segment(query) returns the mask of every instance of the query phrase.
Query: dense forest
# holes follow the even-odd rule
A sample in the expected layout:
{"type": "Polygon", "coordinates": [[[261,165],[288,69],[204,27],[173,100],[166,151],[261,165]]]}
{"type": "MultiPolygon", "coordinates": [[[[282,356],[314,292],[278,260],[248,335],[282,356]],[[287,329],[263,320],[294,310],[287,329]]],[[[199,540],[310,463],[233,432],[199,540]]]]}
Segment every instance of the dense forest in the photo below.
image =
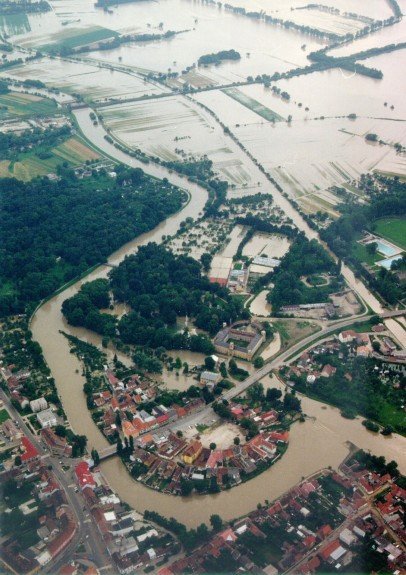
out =
{"type": "Polygon", "coordinates": [[[180,332],[176,327],[177,318],[188,316],[196,326],[213,334],[221,327],[223,322],[233,321],[244,314],[239,301],[231,297],[226,289],[215,283],[211,283],[202,273],[202,265],[190,257],[173,255],[162,246],[152,243],[139,248],[137,254],[129,256],[116,268],[110,272],[110,287],[114,295],[115,300],[125,302],[131,307],[131,312],[121,318],[117,325],[111,315],[100,313],[99,309],[107,306],[109,298],[108,294],[109,286],[105,283],[95,282],[85,285],[79,293],[63,303],[63,312],[72,325],[83,325],[106,336],[114,336],[117,326],[120,337],[124,343],[145,346],[152,348],[163,347],[167,349],[188,349],[210,354],[213,350],[211,342],[204,336],[180,332]]]}
{"type": "Polygon", "coordinates": [[[328,294],[338,290],[341,282],[337,276],[337,267],[332,258],[316,240],[309,241],[301,232],[295,240],[287,254],[283,257],[280,265],[272,275],[272,280],[274,287],[267,297],[272,304],[274,311],[278,311],[282,306],[323,302],[328,301],[328,294]],[[301,277],[325,272],[332,275],[329,285],[320,287],[309,287],[302,281],[301,277]]]}
{"type": "Polygon", "coordinates": [[[320,233],[321,237],[335,253],[339,257],[353,266],[358,274],[364,277],[372,288],[376,290],[388,303],[392,304],[404,296],[405,286],[401,284],[396,274],[383,268],[376,274],[370,273],[354,254],[354,248],[356,244],[356,240],[360,239],[364,230],[374,231],[374,221],[380,218],[393,215],[398,217],[406,215],[406,183],[402,182],[397,178],[387,178],[383,176],[366,176],[361,179],[361,186],[371,200],[369,204],[361,205],[343,204],[341,208],[343,212],[341,217],[320,233]]]}
{"type": "Polygon", "coordinates": [[[22,310],[27,303],[38,301],[93,265],[105,261],[109,254],[138,235],[151,229],[170,214],[176,212],[186,199],[186,194],[167,182],[153,179],[147,176],[139,169],[129,169],[118,165],[116,178],[111,178],[102,170],[88,178],[78,179],[71,170],[63,167],[60,171],[60,179],[51,181],[47,178],[38,178],[27,183],[10,178],[0,179],[0,224],[2,231],[2,243],[0,247],[1,266],[0,315],[22,310]]]}

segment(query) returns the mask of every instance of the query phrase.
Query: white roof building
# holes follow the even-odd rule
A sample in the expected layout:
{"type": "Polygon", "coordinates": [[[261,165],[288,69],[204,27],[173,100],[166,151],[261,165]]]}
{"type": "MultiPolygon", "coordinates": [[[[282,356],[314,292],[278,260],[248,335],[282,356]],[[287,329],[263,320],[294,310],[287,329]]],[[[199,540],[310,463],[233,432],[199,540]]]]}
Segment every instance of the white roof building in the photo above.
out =
{"type": "Polygon", "coordinates": [[[42,429],[49,428],[57,425],[57,420],[56,415],[50,410],[52,409],[47,409],[37,413],[37,419],[42,429]]]}
{"type": "Polygon", "coordinates": [[[357,538],[348,528],[344,528],[341,532],[339,536],[340,541],[342,541],[345,545],[350,546],[356,543],[358,539],[357,538]]]}
{"type": "Polygon", "coordinates": [[[30,401],[30,406],[31,410],[35,413],[45,410],[48,408],[48,404],[44,397],[42,397],[37,399],[30,401]]]}

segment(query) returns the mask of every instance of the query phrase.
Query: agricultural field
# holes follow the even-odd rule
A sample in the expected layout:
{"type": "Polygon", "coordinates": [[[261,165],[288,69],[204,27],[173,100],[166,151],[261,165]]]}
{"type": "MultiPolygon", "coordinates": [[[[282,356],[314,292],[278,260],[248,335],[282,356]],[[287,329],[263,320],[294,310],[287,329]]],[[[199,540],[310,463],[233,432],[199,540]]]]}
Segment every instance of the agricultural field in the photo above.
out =
{"type": "MultiPolygon", "coordinates": [[[[78,28],[69,28],[46,37],[46,43],[41,45],[37,46],[41,51],[50,52],[64,48],[69,49],[74,49],[84,45],[93,44],[103,40],[114,38],[118,36],[117,32],[99,26],[95,26],[84,29],[78,28]]],[[[41,38],[36,40],[36,42],[42,42],[41,38]]]]}
{"type": "Polygon", "coordinates": [[[221,128],[207,112],[191,101],[179,96],[174,96],[153,101],[146,101],[120,104],[103,108],[102,113],[105,126],[119,142],[132,148],[138,148],[150,155],[165,161],[196,161],[205,156],[213,162],[213,170],[235,187],[251,187],[258,184],[252,181],[251,173],[252,168],[240,149],[226,136],[221,128]]]}
{"type": "Polygon", "coordinates": [[[34,95],[15,92],[10,92],[10,93],[0,95],[0,120],[10,119],[16,117],[27,118],[29,117],[53,115],[57,109],[56,103],[52,100],[46,98],[42,98],[34,95]]]}
{"type": "Polygon", "coordinates": [[[20,81],[28,79],[40,79],[48,87],[54,87],[70,94],[79,93],[88,101],[100,102],[112,99],[118,99],[141,97],[147,95],[163,93],[161,89],[132,74],[111,70],[103,69],[93,64],[77,63],[44,57],[44,58],[27,63],[21,66],[17,66],[0,73],[0,77],[7,77],[20,81]]]}
{"type": "Polygon", "coordinates": [[[58,165],[67,162],[72,168],[81,165],[87,160],[94,160],[99,159],[100,155],[88,147],[80,140],[75,136],[50,150],[52,157],[45,159],[41,159],[33,152],[20,154],[18,161],[12,162],[8,160],[0,161],[0,177],[14,177],[26,181],[30,180],[37,176],[43,176],[55,172],[58,165]]]}
{"type": "Polygon", "coordinates": [[[286,254],[290,247],[290,243],[286,236],[281,236],[274,234],[256,233],[243,248],[243,255],[250,257],[254,257],[258,255],[266,255],[267,257],[280,259],[286,254]]]}
{"type": "Polygon", "coordinates": [[[252,98],[248,96],[239,90],[234,88],[224,89],[223,92],[260,116],[265,119],[269,121],[279,121],[284,120],[284,118],[272,110],[266,107],[259,102],[252,98]]]}

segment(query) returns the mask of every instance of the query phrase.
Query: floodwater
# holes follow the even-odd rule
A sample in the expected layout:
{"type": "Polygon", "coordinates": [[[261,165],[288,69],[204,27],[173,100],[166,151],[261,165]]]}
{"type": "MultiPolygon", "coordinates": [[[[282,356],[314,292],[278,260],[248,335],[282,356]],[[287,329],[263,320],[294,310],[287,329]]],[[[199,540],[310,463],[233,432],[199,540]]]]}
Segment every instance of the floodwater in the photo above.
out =
{"type": "MultiPolygon", "coordinates": [[[[288,90],[296,93],[284,108],[282,117],[295,116],[290,127],[285,121],[273,125],[221,92],[209,92],[196,98],[210,107],[232,130],[249,151],[292,192],[305,195],[322,181],[321,190],[333,179],[339,181],[346,173],[353,177],[362,170],[371,169],[370,148],[363,142],[362,133],[376,126],[376,132],[393,138],[404,137],[402,121],[387,132],[388,119],[356,124],[356,136],[338,131],[353,125],[347,120],[315,121],[314,117],[337,110],[336,115],[352,112],[371,114],[372,107],[360,111],[345,103],[349,86],[353,94],[371,92],[385,85],[357,76],[351,82],[338,70],[292,80],[288,90]],[[354,146],[359,163],[351,170],[354,146]],[[336,103],[331,100],[335,87],[341,91],[336,103]],[[307,120],[303,107],[309,102],[311,116],[307,120]],[[302,158],[302,150],[311,151],[310,157],[302,158]],[[324,92],[325,83],[331,86],[331,92],[324,92]],[[339,164],[331,165],[339,152],[339,164]],[[299,97],[304,106],[298,106],[299,97]],[[306,130],[311,121],[312,130],[306,130]]],[[[242,51],[242,61],[200,71],[215,81],[239,80],[249,73],[271,73],[306,63],[306,52],[300,49],[300,44],[306,42],[308,51],[319,46],[307,36],[276,28],[187,0],[166,0],[122,6],[109,16],[92,8],[93,0],[52,3],[56,11],[46,17],[29,18],[31,33],[41,39],[57,31],[69,10],[80,10],[80,27],[90,23],[115,29],[139,31],[154,30],[162,20],[165,29],[192,28],[191,32],[179,35],[171,42],[125,46],[110,53],[91,54],[96,57],[117,60],[121,55],[125,64],[137,68],[164,70],[170,66],[177,70],[196,61],[199,56],[207,52],[207,38],[210,38],[210,51],[234,48],[242,51]]],[[[152,509],[176,518],[191,527],[217,513],[227,520],[252,510],[258,502],[277,497],[305,476],[329,465],[336,467],[348,452],[347,442],[399,462],[402,471],[406,471],[406,440],[400,436],[386,437],[369,433],[358,420],[344,420],[338,410],[303,397],[303,407],[310,419],[292,428],[290,447],[285,456],[271,469],[246,484],[217,495],[192,497],[184,500],[156,492],[132,480],[118,458],[102,463],[102,469],[112,488],[138,511],[152,509]]],[[[69,350],[68,342],[59,330],[74,334],[61,315],[61,302],[76,293],[82,282],[78,282],[42,306],[32,320],[33,336],[41,345],[53,375],[67,415],[75,432],[87,435],[90,447],[103,448],[107,442],[91,420],[82,390],[84,382],[79,361],[69,350]]],[[[196,218],[203,208],[208,195],[204,190],[155,164],[145,165],[121,152],[104,139],[105,131],[102,126],[94,127],[89,117],[90,108],[75,111],[75,116],[84,135],[106,154],[131,166],[140,167],[153,176],[164,178],[190,191],[191,201],[182,211],[169,218],[152,231],[127,244],[108,259],[114,265],[148,241],[160,242],[163,235],[174,234],[185,217],[196,218]]],[[[309,238],[316,236],[283,196],[275,190],[258,169],[252,166],[253,181],[261,183],[261,190],[272,192],[275,202],[309,238]]],[[[343,272],[349,284],[375,312],[383,311],[379,302],[345,266],[343,272]]],[[[64,82],[72,90],[83,84],[84,91],[90,93],[93,85],[91,74],[100,72],[93,66],[87,75],[73,79],[71,73],[64,82]]],[[[279,99],[254,87],[251,96],[265,99],[271,109],[283,106],[279,99]]],[[[406,332],[401,324],[392,319],[385,322],[401,343],[406,346],[406,332]]],[[[404,111],[394,93],[395,109],[389,118],[405,120],[404,111]]],[[[112,90],[121,90],[119,73],[108,73],[112,90]]],[[[89,275],[85,281],[107,276],[108,267],[100,267],[89,275]]],[[[47,60],[47,66],[55,66],[55,74],[62,78],[64,62],[47,60]]],[[[399,58],[397,53],[390,64],[383,63],[398,72],[399,58]]],[[[97,94],[100,99],[110,97],[103,78],[103,91],[97,94]]],[[[125,86],[125,90],[139,92],[145,87],[138,85],[125,86]]],[[[355,5],[353,0],[339,0],[343,8],[355,5]]],[[[383,106],[384,94],[383,90],[379,95],[385,115],[390,113],[383,106]]],[[[384,159],[374,151],[372,163],[384,159]]],[[[36,72],[41,79],[43,67],[38,66],[36,72]]],[[[371,6],[376,10],[376,0],[371,0],[371,6]]],[[[167,384],[175,387],[176,380],[167,384]]]]}

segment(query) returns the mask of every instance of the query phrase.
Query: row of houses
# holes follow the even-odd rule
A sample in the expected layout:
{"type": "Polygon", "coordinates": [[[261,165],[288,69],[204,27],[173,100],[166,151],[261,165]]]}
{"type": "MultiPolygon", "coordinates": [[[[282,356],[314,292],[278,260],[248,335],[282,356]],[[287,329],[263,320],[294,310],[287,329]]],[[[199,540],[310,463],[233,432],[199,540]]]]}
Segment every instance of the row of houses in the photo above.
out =
{"type": "Polygon", "coordinates": [[[89,461],[83,460],[76,465],[75,470],[76,482],[83,495],[87,506],[96,524],[101,537],[117,571],[122,574],[131,573],[142,568],[146,568],[165,555],[170,555],[175,544],[173,538],[163,533],[146,521],[137,513],[129,509],[109,487],[97,467],[91,469],[89,461]]]}

